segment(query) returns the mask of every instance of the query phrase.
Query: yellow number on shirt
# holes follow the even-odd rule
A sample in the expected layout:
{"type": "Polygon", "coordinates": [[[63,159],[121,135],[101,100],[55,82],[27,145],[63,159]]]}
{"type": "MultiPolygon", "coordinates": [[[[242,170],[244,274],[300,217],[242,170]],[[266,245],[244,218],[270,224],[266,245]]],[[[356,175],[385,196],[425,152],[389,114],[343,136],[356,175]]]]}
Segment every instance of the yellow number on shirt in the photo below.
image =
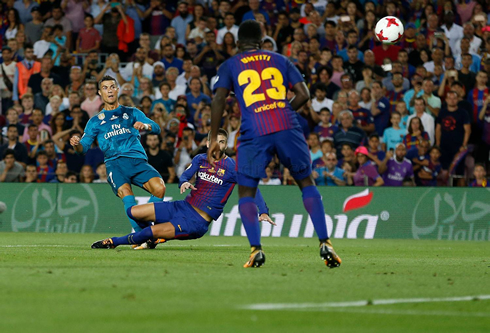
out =
{"type": "Polygon", "coordinates": [[[258,89],[261,85],[261,81],[260,76],[258,72],[254,70],[246,70],[241,72],[238,78],[238,82],[240,86],[247,84],[249,85],[244,89],[243,97],[247,107],[252,104],[256,102],[265,100],[265,96],[263,93],[255,94],[254,95],[254,91],[258,89]]]}
{"type": "Polygon", "coordinates": [[[266,99],[265,94],[261,93],[253,94],[261,85],[263,80],[270,80],[272,87],[266,90],[267,94],[271,99],[282,100],[286,98],[286,88],[283,83],[284,81],[282,74],[277,68],[267,68],[262,71],[261,76],[256,70],[246,70],[240,73],[238,77],[238,82],[240,86],[248,84],[245,88],[243,94],[244,102],[247,107],[256,102],[262,101],[266,99]]]}
{"type": "Polygon", "coordinates": [[[272,88],[267,89],[266,92],[270,98],[278,100],[282,100],[286,98],[286,88],[283,83],[283,76],[277,68],[267,68],[262,71],[262,80],[271,80],[272,88]]]}

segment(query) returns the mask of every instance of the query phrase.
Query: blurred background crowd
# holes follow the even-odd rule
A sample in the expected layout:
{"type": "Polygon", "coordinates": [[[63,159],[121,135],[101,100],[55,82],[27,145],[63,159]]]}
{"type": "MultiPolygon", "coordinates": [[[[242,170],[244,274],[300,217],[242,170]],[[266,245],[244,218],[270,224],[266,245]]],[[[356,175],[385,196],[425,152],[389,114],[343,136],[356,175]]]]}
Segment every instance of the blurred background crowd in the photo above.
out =
{"type": "MultiPolygon", "coordinates": [[[[68,142],[72,134],[83,133],[85,125],[103,106],[97,92],[98,82],[105,74],[116,78],[120,87],[119,104],[138,108],[162,127],[162,135],[142,134],[142,141],[152,165],[159,171],[166,182],[175,183],[196,154],[206,152],[206,137],[209,130],[213,84],[219,65],[237,52],[236,43],[239,23],[250,18],[260,22],[263,32],[263,49],[283,54],[293,62],[302,74],[311,92],[311,100],[297,114],[310,149],[314,177],[318,185],[339,186],[487,186],[486,173],[489,162],[490,128],[489,92],[490,56],[490,1],[410,0],[393,1],[379,0],[261,0],[191,0],[187,1],[165,0],[1,0],[0,17],[1,45],[0,182],[107,182],[102,152],[95,143],[85,156],[77,155],[68,142]],[[399,17],[405,24],[405,35],[396,45],[379,44],[374,35],[375,22],[387,15],[399,17]]],[[[240,109],[232,93],[227,100],[222,125],[229,133],[227,155],[234,157],[240,126],[240,109]]],[[[289,185],[295,183],[288,171],[274,159],[266,169],[267,177],[260,182],[266,185],[289,185]]]]}

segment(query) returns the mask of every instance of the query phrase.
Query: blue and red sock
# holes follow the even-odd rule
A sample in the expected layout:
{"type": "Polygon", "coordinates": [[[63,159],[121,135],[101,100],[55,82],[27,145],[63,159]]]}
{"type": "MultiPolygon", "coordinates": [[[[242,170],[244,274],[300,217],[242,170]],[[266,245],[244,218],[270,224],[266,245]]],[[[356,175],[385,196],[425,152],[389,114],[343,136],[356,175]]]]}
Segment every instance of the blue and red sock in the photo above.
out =
{"type": "Polygon", "coordinates": [[[148,240],[153,239],[153,233],[151,227],[147,227],[140,231],[135,233],[132,233],[122,237],[115,237],[111,238],[113,242],[114,246],[125,245],[138,244],[138,245],[143,243],[147,241],[148,240]]]}
{"type": "Polygon", "coordinates": [[[260,239],[261,235],[260,224],[258,218],[258,210],[254,198],[250,197],[239,198],[239,210],[241,217],[242,222],[247,234],[248,239],[252,247],[261,247],[260,239]]]}
{"type": "Polygon", "coordinates": [[[323,241],[329,238],[327,229],[326,225],[325,214],[324,208],[321,196],[316,186],[313,185],[302,188],[302,194],[304,206],[310,216],[315,230],[320,240],[323,241]]]}

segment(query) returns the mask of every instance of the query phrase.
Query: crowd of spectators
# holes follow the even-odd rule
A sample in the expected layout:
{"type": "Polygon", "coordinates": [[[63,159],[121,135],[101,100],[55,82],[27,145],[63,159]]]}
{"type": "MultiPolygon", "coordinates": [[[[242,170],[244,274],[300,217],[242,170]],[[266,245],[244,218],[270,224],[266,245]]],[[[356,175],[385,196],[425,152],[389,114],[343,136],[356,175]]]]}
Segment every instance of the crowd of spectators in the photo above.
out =
{"type": "MultiPolygon", "coordinates": [[[[119,104],[138,108],[162,127],[161,135],[141,134],[150,162],[168,183],[176,182],[195,155],[206,151],[206,136],[210,128],[211,102],[215,77],[220,64],[237,53],[236,42],[239,23],[250,18],[260,22],[263,32],[263,49],[284,54],[295,64],[310,89],[311,99],[297,114],[310,150],[314,177],[318,185],[339,186],[436,186],[440,185],[487,186],[486,171],[489,163],[490,127],[490,80],[490,26],[490,1],[442,0],[335,0],[232,0],[149,0],[2,0],[0,4],[1,57],[0,85],[1,103],[0,126],[0,182],[105,182],[107,177],[101,151],[95,143],[85,156],[77,155],[68,142],[72,134],[83,133],[85,125],[103,106],[98,93],[98,82],[105,74],[115,77],[120,87],[119,104]],[[373,34],[376,21],[386,15],[398,16],[404,23],[406,33],[397,45],[379,44],[373,34]],[[461,175],[453,182],[451,175],[461,175]]],[[[227,98],[223,127],[230,133],[227,154],[234,157],[240,125],[240,109],[234,95],[227,98]]],[[[288,171],[273,158],[260,184],[277,185],[295,183],[288,171]]],[[[295,95],[289,90],[288,99],[295,95]]]]}

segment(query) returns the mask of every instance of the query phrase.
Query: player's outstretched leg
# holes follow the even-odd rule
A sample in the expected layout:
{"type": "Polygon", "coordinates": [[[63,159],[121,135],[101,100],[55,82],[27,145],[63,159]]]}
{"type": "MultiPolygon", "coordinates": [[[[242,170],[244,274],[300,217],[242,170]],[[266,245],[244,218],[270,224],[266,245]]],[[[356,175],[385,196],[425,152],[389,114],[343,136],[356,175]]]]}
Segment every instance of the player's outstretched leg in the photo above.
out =
{"type": "Polygon", "coordinates": [[[304,179],[297,182],[301,188],[304,206],[309,214],[320,241],[320,257],[324,260],[326,265],[331,268],[339,267],[341,263],[341,260],[334,250],[327,232],[324,207],[321,196],[310,177],[304,179]]]}
{"type": "MultiPolygon", "coordinates": [[[[149,204],[129,207],[126,211],[129,218],[139,225],[139,227],[143,229],[151,225],[151,222],[155,220],[154,203],[147,203],[149,204]]],[[[153,249],[159,244],[166,242],[166,240],[162,238],[159,238],[154,240],[152,239],[146,241],[140,244],[136,244],[131,247],[136,250],[149,249],[153,249]]],[[[156,197],[152,196],[149,201],[157,202],[161,202],[163,199],[156,197]]]]}
{"type": "Polygon", "coordinates": [[[175,228],[170,222],[160,224],[147,227],[139,232],[126,235],[122,237],[114,237],[98,241],[93,243],[91,247],[94,249],[106,248],[107,249],[112,249],[120,245],[128,245],[141,244],[146,242],[150,240],[155,240],[156,238],[169,240],[175,238],[175,228]]]}
{"type": "MultiPolygon", "coordinates": [[[[249,260],[244,265],[245,268],[252,267],[261,267],[265,262],[265,255],[262,250],[260,239],[260,224],[258,218],[258,210],[253,196],[244,196],[239,199],[239,209],[243,225],[246,231],[251,247],[251,254],[249,260]]],[[[250,192],[254,196],[256,189],[240,186],[240,195],[250,192]]]]}
{"type": "Polygon", "coordinates": [[[149,239],[153,239],[153,233],[151,227],[148,227],[136,233],[132,233],[122,237],[114,237],[95,242],[90,246],[94,249],[104,248],[111,249],[116,247],[120,245],[128,245],[141,244],[149,240],[149,239]]]}

